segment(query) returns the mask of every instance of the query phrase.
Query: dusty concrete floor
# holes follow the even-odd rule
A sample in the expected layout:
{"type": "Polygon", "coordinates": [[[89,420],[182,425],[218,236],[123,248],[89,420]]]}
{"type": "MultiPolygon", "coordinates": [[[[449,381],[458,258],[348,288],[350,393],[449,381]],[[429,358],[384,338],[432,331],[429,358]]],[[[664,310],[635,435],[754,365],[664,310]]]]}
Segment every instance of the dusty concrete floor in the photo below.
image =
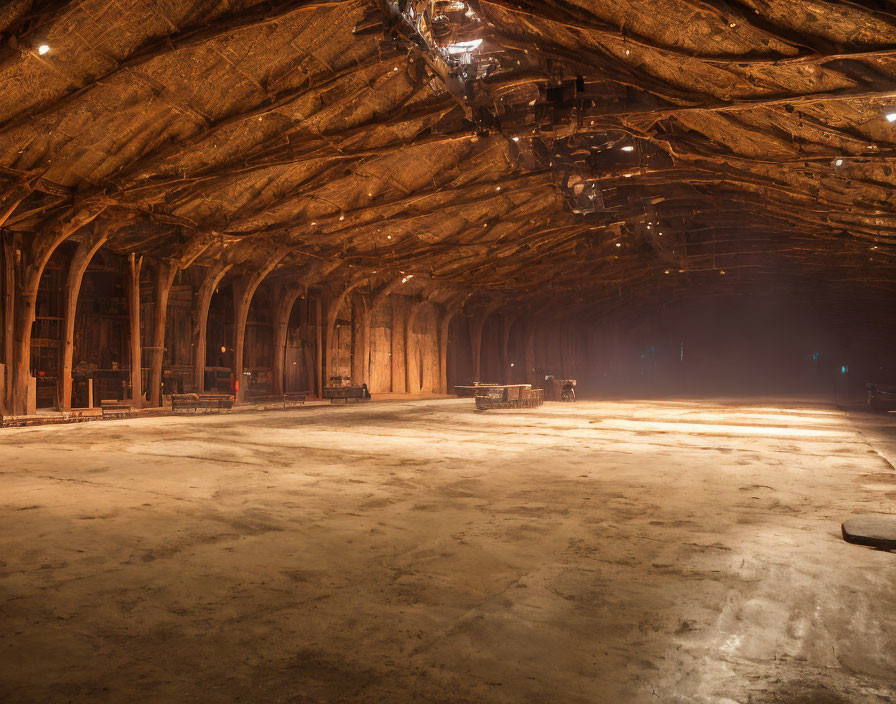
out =
{"type": "Polygon", "coordinates": [[[847,415],[829,406],[719,405],[707,402],[614,402],[547,405],[540,410],[474,413],[469,400],[402,402],[201,418],[161,418],[1,431],[0,445],[0,702],[810,702],[814,703],[896,701],[896,555],[844,544],[839,536],[839,522],[851,512],[896,512],[896,473],[847,415]]]}

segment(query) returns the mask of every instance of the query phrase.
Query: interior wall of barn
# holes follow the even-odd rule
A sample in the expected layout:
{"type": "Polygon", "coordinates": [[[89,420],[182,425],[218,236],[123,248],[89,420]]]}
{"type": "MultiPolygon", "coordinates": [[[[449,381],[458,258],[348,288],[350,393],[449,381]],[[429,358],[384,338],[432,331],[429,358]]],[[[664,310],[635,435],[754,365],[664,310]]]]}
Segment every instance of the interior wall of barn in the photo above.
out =
{"type": "MultiPolygon", "coordinates": [[[[65,242],[51,256],[40,280],[27,369],[31,377],[31,399],[19,406],[27,411],[62,409],[63,378],[71,378],[70,408],[97,407],[102,400],[129,401],[144,407],[152,403],[154,356],[161,357],[160,396],[194,392],[233,392],[235,378],[245,378],[249,398],[271,394],[276,386],[274,374],[282,374],[282,390],[319,393],[320,380],[342,377],[367,384],[372,393],[445,393],[444,374],[452,386],[459,377],[471,377],[472,356],[467,318],[436,303],[396,293],[374,297],[358,292],[340,297],[332,293],[326,280],[304,291],[287,311],[286,332],[277,348],[277,306],[285,294],[282,283],[263,280],[253,292],[245,318],[243,374],[235,374],[237,287],[242,281],[235,272],[220,279],[209,294],[203,346],[198,343],[198,299],[209,274],[202,268],[176,270],[167,281],[167,298],[159,295],[166,282],[166,263],[143,257],[130,258],[100,247],[89,256],[77,287],[67,285],[81,246],[78,242],[65,242]],[[74,294],[70,370],[64,369],[66,300],[74,294]],[[326,305],[339,303],[331,340],[326,340],[326,305]],[[134,398],[134,358],[139,366],[139,399],[134,398]],[[136,329],[139,338],[135,348],[130,341],[136,329]],[[130,304],[136,290],[138,296],[136,308],[130,304]],[[318,370],[319,345],[324,351],[318,370]],[[155,345],[163,328],[161,347],[155,345]]],[[[12,395],[12,354],[8,354],[16,318],[16,255],[8,256],[4,247],[0,283],[4,296],[2,337],[0,341],[0,409],[9,415],[20,400],[12,395]]],[[[481,345],[482,363],[496,375],[503,371],[502,320],[498,314],[488,323],[481,345]]]]}
{"type": "MultiPolygon", "coordinates": [[[[243,369],[235,374],[236,292],[246,279],[234,270],[214,282],[207,304],[204,348],[197,337],[200,294],[210,275],[203,267],[187,267],[172,274],[167,299],[158,296],[165,274],[164,262],[136,257],[132,264],[127,257],[99,246],[83,269],[73,313],[70,408],[82,408],[107,399],[133,402],[131,299],[134,290],[131,270],[139,272],[139,406],[150,405],[157,324],[163,324],[161,395],[195,392],[234,392],[234,380],[245,378],[250,399],[279,391],[318,393],[335,376],[366,384],[372,393],[439,393],[472,381],[541,384],[545,375],[565,378],[598,374],[594,355],[612,356],[603,337],[597,341],[573,326],[504,311],[466,312],[398,293],[372,296],[357,289],[342,294],[326,279],[310,286],[263,278],[253,291],[245,318],[243,369]],[[328,306],[336,307],[331,339],[327,339],[328,306]],[[474,329],[480,331],[478,354],[473,353],[474,329]],[[277,313],[287,298],[293,307],[277,313]],[[278,325],[286,327],[278,338],[278,325]]],[[[60,409],[64,375],[62,360],[67,282],[82,245],[67,241],[52,255],[42,275],[32,329],[29,368],[32,380],[32,409],[60,409]]],[[[16,246],[3,248],[2,285],[3,296],[2,389],[0,405],[6,414],[14,408],[8,363],[16,303],[16,246]]]]}

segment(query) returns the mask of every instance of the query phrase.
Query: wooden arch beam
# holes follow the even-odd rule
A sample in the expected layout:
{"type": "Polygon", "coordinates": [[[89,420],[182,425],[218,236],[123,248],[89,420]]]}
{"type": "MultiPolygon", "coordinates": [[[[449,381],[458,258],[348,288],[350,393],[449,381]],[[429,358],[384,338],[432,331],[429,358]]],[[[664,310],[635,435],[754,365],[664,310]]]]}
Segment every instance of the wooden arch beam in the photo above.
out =
{"type": "Polygon", "coordinates": [[[260,269],[248,277],[240,277],[234,283],[234,372],[236,379],[236,399],[238,403],[244,400],[247,396],[248,389],[243,376],[245,345],[245,332],[250,305],[259,284],[276,266],[287,254],[287,249],[279,249],[275,254],[265,261],[260,269]]]}
{"type": "Polygon", "coordinates": [[[93,232],[80,242],[69,264],[64,291],[64,320],[63,345],[57,391],[61,411],[71,411],[73,353],[74,331],[78,300],[84,274],[95,254],[108,239],[112,231],[112,227],[99,227],[95,226],[93,232]]]}
{"type": "Polygon", "coordinates": [[[21,268],[18,277],[20,281],[18,307],[16,318],[13,360],[13,413],[19,415],[26,414],[30,372],[31,332],[35,317],[35,309],[40,279],[51,256],[61,243],[81,228],[93,221],[106,208],[103,204],[93,203],[69,215],[55,219],[47,228],[33,235],[28,247],[23,253],[21,268]]]}
{"type": "Polygon", "coordinates": [[[478,314],[473,314],[470,318],[470,332],[471,352],[475,381],[479,382],[481,374],[481,345],[483,328],[485,323],[495,310],[496,310],[502,305],[502,301],[494,300],[486,305],[478,314]]]}
{"type": "MultiPolygon", "coordinates": [[[[324,342],[326,352],[325,359],[326,368],[336,372],[334,365],[336,361],[335,330],[338,313],[349,294],[363,282],[362,276],[357,276],[351,279],[341,291],[331,295],[326,308],[326,324],[324,342]]],[[[321,378],[321,388],[326,385],[326,378],[321,378]]]]}
{"type": "Polygon", "coordinates": [[[448,394],[447,364],[448,336],[451,322],[460,310],[466,295],[454,297],[442,306],[442,315],[440,316],[438,329],[439,361],[440,372],[439,381],[439,393],[448,394]]]}
{"type": "Polygon", "coordinates": [[[286,345],[289,323],[296,300],[301,294],[307,290],[307,285],[303,280],[282,285],[278,289],[274,315],[274,336],[272,370],[272,393],[278,395],[284,393],[285,357],[286,345]]]}
{"type": "Polygon", "coordinates": [[[426,301],[424,300],[413,300],[410,307],[405,323],[404,330],[404,337],[405,343],[404,347],[405,383],[405,393],[414,393],[422,389],[422,379],[418,379],[421,389],[411,389],[411,382],[412,332],[414,323],[419,312],[426,301]]]}
{"type": "Polygon", "coordinates": [[[221,261],[209,268],[200,286],[193,308],[193,329],[194,337],[193,352],[193,388],[196,393],[204,393],[204,374],[206,361],[207,343],[207,327],[209,310],[212,297],[220,282],[234,264],[221,261]]]}
{"type": "Polygon", "coordinates": [[[162,369],[165,346],[165,331],[166,327],[168,299],[173,282],[179,268],[176,262],[161,260],[158,264],[155,292],[152,339],[150,350],[149,402],[151,407],[161,407],[162,391],[162,369]]]}

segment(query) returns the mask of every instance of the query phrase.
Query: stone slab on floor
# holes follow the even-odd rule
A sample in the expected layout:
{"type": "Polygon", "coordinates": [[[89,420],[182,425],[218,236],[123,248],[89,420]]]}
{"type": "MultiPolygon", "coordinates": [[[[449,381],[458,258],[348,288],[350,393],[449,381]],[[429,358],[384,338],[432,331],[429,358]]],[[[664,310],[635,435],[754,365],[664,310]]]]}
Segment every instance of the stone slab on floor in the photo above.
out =
{"type": "Polygon", "coordinates": [[[884,514],[865,514],[853,516],[843,522],[842,527],[842,533],[845,540],[850,543],[874,547],[887,550],[896,549],[896,516],[884,514]]]}

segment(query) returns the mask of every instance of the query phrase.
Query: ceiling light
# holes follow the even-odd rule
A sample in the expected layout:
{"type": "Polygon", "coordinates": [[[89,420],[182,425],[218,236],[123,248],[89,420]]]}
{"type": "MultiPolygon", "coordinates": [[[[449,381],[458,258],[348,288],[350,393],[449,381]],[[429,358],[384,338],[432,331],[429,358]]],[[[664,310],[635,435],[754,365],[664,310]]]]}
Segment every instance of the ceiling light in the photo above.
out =
{"type": "Polygon", "coordinates": [[[497,188],[496,186],[496,191],[500,191],[501,189],[501,188],[499,185],[497,188]]]}
{"type": "Polygon", "coordinates": [[[663,233],[662,232],[658,232],[659,237],[660,236],[663,236],[663,233]]]}
{"type": "Polygon", "coordinates": [[[466,53],[479,47],[483,40],[481,39],[473,39],[475,40],[457,42],[453,44],[448,45],[447,50],[449,54],[455,54],[466,53]]]}
{"type": "Polygon", "coordinates": [[[725,271],[724,270],[720,270],[720,275],[725,275],[725,271]]]}
{"type": "Polygon", "coordinates": [[[735,22],[731,22],[729,25],[729,27],[734,28],[736,27],[736,23],[735,22]]]}
{"type": "Polygon", "coordinates": [[[650,230],[651,229],[651,225],[649,223],[646,227],[646,229],[650,230]]]}
{"type": "Polygon", "coordinates": [[[623,175],[626,178],[630,178],[634,175],[630,173],[628,173],[623,175]]]}
{"type": "Polygon", "coordinates": [[[620,247],[622,246],[620,242],[619,244],[618,241],[615,245],[616,247],[620,247]]]}
{"type": "Polygon", "coordinates": [[[344,214],[340,214],[339,218],[339,221],[343,221],[345,218],[344,214]]]}
{"type": "Polygon", "coordinates": [[[837,167],[842,166],[843,162],[843,158],[839,158],[834,161],[834,165],[837,167]]]}
{"type": "Polygon", "coordinates": [[[626,48],[625,53],[627,56],[630,55],[630,51],[631,50],[627,49],[626,48]]]}
{"type": "Polygon", "coordinates": [[[519,141],[519,137],[516,137],[516,136],[512,138],[512,141],[517,142],[519,141]]]}
{"type": "Polygon", "coordinates": [[[886,118],[888,122],[896,122],[896,112],[893,112],[886,114],[886,118]]]}
{"type": "Polygon", "coordinates": [[[387,235],[387,239],[391,240],[392,238],[392,236],[391,235],[387,235]]]}
{"type": "MultiPolygon", "coordinates": [[[[38,47],[38,51],[39,55],[43,55],[47,54],[50,50],[49,46],[45,44],[43,44],[38,47]]],[[[888,118],[889,120],[889,115],[888,118]]]]}
{"type": "Polygon", "coordinates": [[[666,275],[670,274],[670,270],[668,269],[667,268],[664,272],[665,275],[666,273],[666,275]]]}
{"type": "Polygon", "coordinates": [[[622,151],[629,152],[633,151],[634,150],[634,146],[628,145],[623,147],[622,146],[622,151]]]}

